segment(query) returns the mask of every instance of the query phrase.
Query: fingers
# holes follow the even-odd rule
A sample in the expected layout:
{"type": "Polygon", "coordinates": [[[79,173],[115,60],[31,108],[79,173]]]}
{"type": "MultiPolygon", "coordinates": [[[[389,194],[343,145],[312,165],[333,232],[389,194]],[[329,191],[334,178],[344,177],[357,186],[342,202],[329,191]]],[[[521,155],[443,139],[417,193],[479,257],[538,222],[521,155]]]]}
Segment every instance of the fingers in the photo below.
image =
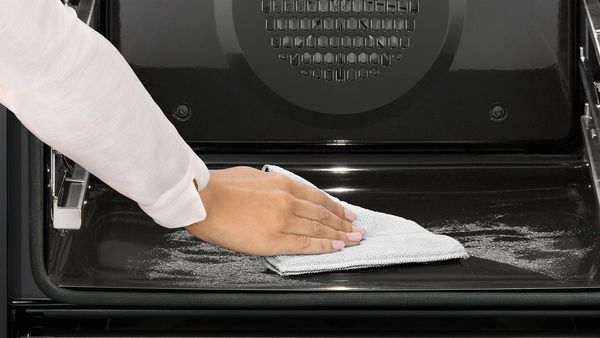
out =
{"type": "Polygon", "coordinates": [[[356,214],[345,208],[339,203],[335,201],[322,191],[311,186],[297,182],[281,174],[273,173],[274,177],[279,181],[278,185],[293,196],[291,204],[292,213],[296,216],[303,218],[307,218],[334,230],[341,231],[348,233],[358,232],[365,236],[365,230],[359,227],[353,226],[352,222],[357,218],[356,214]]]}
{"type": "Polygon", "coordinates": [[[336,252],[342,250],[345,246],[344,241],[315,238],[303,235],[283,234],[283,237],[277,242],[280,246],[280,254],[319,254],[336,252]]]}
{"type": "Polygon", "coordinates": [[[320,190],[299,182],[291,181],[290,186],[290,192],[297,198],[309,201],[313,203],[324,207],[339,218],[347,220],[351,222],[356,219],[357,216],[332,199],[320,190]]]}
{"type": "Polygon", "coordinates": [[[294,199],[292,202],[292,213],[296,216],[316,221],[328,227],[338,231],[353,232],[352,227],[352,223],[345,219],[338,216],[325,207],[303,199],[294,199]]]}
{"type": "Polygon", "coordinates": [[[296,217],[287,224],[285,229],[283,232],[288,234],[303,235],[313,238],[317,238],[334,240],[338,240],[344,242],[346,246],[355,246],[362,240],[363,234],[359,231],[349,233],[347,232],[334,230],[333,228],[324,225],[318,221],[305,218],[296,217]]]}

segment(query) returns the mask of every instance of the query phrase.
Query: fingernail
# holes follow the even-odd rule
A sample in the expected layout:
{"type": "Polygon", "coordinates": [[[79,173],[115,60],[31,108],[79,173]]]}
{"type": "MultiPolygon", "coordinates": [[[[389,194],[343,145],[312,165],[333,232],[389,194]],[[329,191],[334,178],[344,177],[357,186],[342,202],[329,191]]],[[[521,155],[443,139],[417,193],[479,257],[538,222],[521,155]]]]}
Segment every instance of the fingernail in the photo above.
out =
{"type": "Polygon", "coordinates": [[[357,215],[348,209],[345,209],[345,218],[351,221],[352,221],[356,220],[357,216],[357,215]]]}
{"type": "Polygon", "coordinates": [[[356,226],[352,226],[352,230],[353,232],[357,232],[361,233],[363,237],[366,235],[366,230],[363,228],[356,226]]]}
{"type": "Polygon", "coordinates": [[[333,248],[337,250],[341,250],[345,247],[345,243],[342,241],[336,240],[332,240],[332,244],[333,248]]]}
{"type": "Polygon", "coordinates": [[[352,233],[347,233],[348,240],[356,242],[359,242],[361,239],[362,241],[363,235],[359,232],[354,232],[352,233]]]}

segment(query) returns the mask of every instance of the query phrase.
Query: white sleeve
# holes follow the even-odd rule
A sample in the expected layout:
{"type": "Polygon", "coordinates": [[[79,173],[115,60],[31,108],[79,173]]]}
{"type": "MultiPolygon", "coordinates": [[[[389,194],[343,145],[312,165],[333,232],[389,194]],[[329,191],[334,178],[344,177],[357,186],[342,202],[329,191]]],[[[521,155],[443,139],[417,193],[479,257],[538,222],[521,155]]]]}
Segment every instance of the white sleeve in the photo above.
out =
{"type": "Polygon", "coordinates": [[[72,159],[119,192],[137,202],[143,210],[162,226],[172,228],[186,226],[205,219],[206,213],[198,192],[206,186],[210,175],[207,168],[181,137],[153,100],[119,52],[103,37],[78,19],[74,10],[64,6],[57,0],[0,0],[0,102],[13,112],[26,127],[40,139],[72,159]],[[193,185],[194,178],[198,184],[198,191],[193,185]]]}

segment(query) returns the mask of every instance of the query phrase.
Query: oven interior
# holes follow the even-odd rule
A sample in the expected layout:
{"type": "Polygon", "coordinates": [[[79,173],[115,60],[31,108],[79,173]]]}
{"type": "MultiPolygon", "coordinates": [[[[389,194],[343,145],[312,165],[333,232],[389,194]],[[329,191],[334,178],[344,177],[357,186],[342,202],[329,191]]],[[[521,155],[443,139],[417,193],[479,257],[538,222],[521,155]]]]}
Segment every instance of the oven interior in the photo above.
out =
{"type": "MultiPolygon", "coordinates": [[[[594,39],[586,38],[585,56],[578,65],[578,32],[586,30],[578,15],[589,15],[590,9],[574,1],[489,1],[485,0],[411,1],[420,5],[419,22],[428,22],[427,9],[438,6],[458,16],[459,30],[448,20],[446,39],[458,36],[460,41],[448,42],[421,81],[395,102],[363,113],[341,114],[335,109],[325,113],[309,109],[306,101],[288,102],[272,88],[275,77],[256,87],[260,66],[243,44],[238,51],[223,41],[223,11],[230,11],[235,22],[236,11],[250,3],[263,10],[264,1],[229,0],[220,5],[213,1],[148,1],[143,7],[138,0],[102,2],[98,5],[99,29],[122,52],[174,125],[211,169],[242,165],[260,168],[265,163],[280,165],[304,177],[326,191],[350,203],[411,219],[431,231],[456,237],[472,255],[468,259],[286,277],[269,272],[262,258],[234,253],[200,241],[183,230],[165,230],[154,223],[137,205],[50,148],[39,154],[49,174],[45,174],[43,260],[49,280],[60,288],[83,291],[344,291],[455,291],[596,290],[600,285],[598,270],[600,245],[596,169],[596,101],[594,39]],[[482,24],[501,25],[508,8],[533,20],[512,20],[503,34],[483,36],[482,24]],[[58,224],[56,215],[63,212],[65,224],[76,224],[77,230],[58,224]],[[151,23],[155,35],[142,34],[143,23],[151,23]],[[205,43],[207,54],[196,55],[205,43]],[[498,106],[508,115],[497,117],[498,106]],[[165,5],[173,10],[172,15],[164,14],[165,5]],[[181,116],[182,108],[193,115],[181,116]]],[[[379,88],[391,78],[382,75],[371,87],[379,88]]],[[[247,15],[260,18],[259,27],[264,31],[264,11],[247,15]]],[[[269,39],[253,43],[271,50],[269,39]]],[[[363,0],[357,3],[387,4],[392,2],[363,0]]],[[[412,36],[417,48],[420,34],[417,28],[412,36]]],[[[316,88],[328,88],[326,82],[314,82],[316,88]]],[[[332,89],[350,93],[354,90],[339,86],[332,89]]],[[[248,22],[233,25],[246,28],[248,22]]],[[[268,1],[274,7],[280,1],[268,1]]]]}

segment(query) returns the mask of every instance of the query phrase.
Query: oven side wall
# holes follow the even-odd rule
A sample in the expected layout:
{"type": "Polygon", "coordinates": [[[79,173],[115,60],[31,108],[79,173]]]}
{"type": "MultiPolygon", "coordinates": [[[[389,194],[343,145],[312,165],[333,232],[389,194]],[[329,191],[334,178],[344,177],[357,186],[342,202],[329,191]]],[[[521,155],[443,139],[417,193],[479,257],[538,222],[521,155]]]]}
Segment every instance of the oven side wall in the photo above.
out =
{"type": "Polygon", "coordinates": [[[5,108],[0,105],[0,251],[0,301],[2,305],[0,308],[0,333],[8,334],[8,329],[7,325],[8,319],[7,278],[8,277],[7,270],[7,219],[7,112],[5,108]]]}

